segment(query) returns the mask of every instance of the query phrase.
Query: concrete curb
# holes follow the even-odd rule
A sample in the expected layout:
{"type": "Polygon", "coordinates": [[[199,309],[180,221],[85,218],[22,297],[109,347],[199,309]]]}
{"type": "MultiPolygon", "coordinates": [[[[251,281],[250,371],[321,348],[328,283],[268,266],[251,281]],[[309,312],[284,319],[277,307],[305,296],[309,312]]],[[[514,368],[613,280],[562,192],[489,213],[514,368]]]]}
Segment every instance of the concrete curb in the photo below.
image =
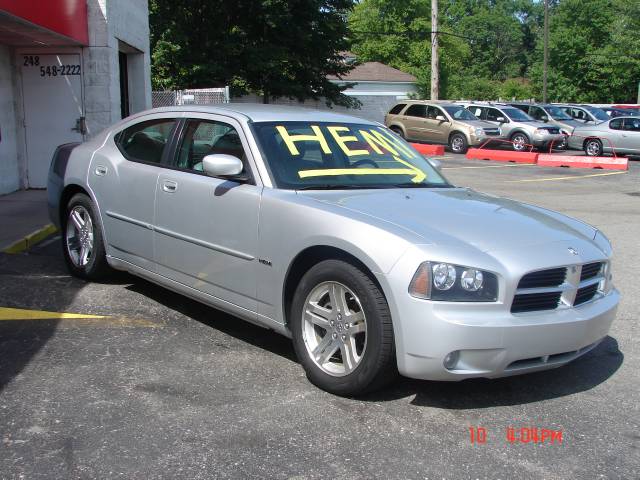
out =
{"type": "Polygon", "coordinates": [[[24,252],[47,238],[57,232],[57,228],[52,224],[48,224],[18,240],[3,250],[2,253],[13,254],[24,252]]]}

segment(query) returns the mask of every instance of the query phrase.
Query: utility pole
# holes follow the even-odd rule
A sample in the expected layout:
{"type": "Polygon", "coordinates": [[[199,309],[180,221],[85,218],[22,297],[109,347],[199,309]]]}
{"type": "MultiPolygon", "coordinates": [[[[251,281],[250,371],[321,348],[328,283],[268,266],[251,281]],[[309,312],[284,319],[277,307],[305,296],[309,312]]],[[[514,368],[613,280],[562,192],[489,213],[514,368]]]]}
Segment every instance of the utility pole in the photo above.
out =
{"type": "Polygon", "coordinates": [[[439,64],[438,41],[437,33],[438,31],[438,0],[431,0],[431,84],[430,86],[431,100],[439,100],[439,64]]]}
{"type": "Polygon", "coordinates": [[[547,103],[547,93],[548,71],[548,50],[549,30],[548,7],[548,0],[544,0],[544,48],[543,71],[543,103],[547,103]]]}

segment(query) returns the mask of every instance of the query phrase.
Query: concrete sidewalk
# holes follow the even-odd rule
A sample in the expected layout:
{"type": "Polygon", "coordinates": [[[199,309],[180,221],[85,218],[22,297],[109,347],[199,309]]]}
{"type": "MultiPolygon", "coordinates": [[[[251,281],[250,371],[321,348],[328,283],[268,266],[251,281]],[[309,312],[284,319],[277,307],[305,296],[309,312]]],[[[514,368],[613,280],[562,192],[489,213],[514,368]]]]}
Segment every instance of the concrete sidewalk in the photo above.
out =
{"type": "Polygon", "coordinates": [[[28,238],[34,243],[53,232],[49,226],[51,222],[48,216],[46,190],[24,190],[0,196],[0,252],[4,251],[9,247],[28,238]]]}

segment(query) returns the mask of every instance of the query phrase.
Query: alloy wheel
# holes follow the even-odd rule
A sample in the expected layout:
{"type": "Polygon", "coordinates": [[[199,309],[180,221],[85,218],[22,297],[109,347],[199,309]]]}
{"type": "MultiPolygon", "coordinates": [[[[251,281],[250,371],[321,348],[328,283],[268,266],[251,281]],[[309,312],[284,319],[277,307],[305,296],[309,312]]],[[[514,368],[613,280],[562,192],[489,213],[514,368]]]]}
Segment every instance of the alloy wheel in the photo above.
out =
{"type": "Polygon", "coordinates": [[[66,244],[69,257],[75,266],[79,268],[85,267],[91,259],[94,247],[94,238],[93,225],[90,214],[84,206],[80,205],[76,205],[69,213],[66,231],[66,244]]]}
{"type": "Polygon", "coordinates": [[[303,313],[303,322],[302,335],[308,355],[321,370],[330,375],[339,377],[347,375],[354,371],[363,359],[366,347],[367,324],[365,315],[359,299],[351,289],[337,282],[330,281],[319,284],[310,292],[305,301],[303,313]]]}

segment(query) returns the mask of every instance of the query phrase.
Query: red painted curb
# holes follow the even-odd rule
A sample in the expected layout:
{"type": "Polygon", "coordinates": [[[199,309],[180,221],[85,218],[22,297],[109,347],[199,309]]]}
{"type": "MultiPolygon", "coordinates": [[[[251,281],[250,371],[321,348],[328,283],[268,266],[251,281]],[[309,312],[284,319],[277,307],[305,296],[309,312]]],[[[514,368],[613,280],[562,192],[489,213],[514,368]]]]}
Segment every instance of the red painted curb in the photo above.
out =
{"type": "Polygon", "coordinates": [[[431,145],[415,143],[410,143],[416,150],[422,154],[431,155],[444,155],[445,151],[443,145],[431,145]]]}
{"type": "Polygon", "coordinates": [[[617,157],[598,157],[576,156],[562,155],[540,154],[538,158],[538,165],[542,166],[559,167],[584,168],[615,170],[628,170],[628,162],[627,158],[617,157]]]}
{"type": "Polygon", "coordinates": [[[513,151],[493,150],[472,148],[467,151],[466,158],[471,159],[490,160],[504,162],[508,162],[526,164],[534,164],[537,162],[539,154],[531,152],[519,152],[513,151]]]}

